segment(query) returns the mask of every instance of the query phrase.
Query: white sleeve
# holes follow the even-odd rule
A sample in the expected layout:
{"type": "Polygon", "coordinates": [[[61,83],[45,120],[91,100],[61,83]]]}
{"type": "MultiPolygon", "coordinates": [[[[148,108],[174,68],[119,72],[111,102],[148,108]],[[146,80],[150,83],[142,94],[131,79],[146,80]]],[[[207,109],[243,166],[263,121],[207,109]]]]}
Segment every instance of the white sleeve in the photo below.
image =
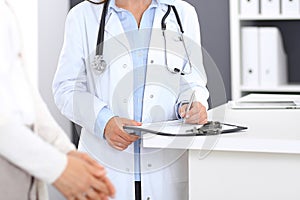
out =
{"type": "Polygon", "coordinates": [[[57,150],[52,146],[41,139],[25,126],[19,125],[15,122],[13,123],[8,123],[0,125],[0,154],[12,163],[17,166],[24,170],[30,174],[48,183],[53,183],[62,173],[66,167],[67,163],[67,156],[57,150]]]}
{"type": "Polygon", "coordinates": [[[87,20],[82,17],[83,13],[77,12],[79,8],[73,8],[67,16],[65,27],[65,34],[63,47],[60,56],[57,70],[54,79],[52,88],[56,105],[63,115],[64,115],[69,119],[83,127],[93,134],[94,132],[96,119],[100,110],[107,105],[90,92],[90,91],[86,69],[86,62],[84,54],[84,48],[86,44],[84,31],[86,27],[84,27],[82,20],[87,20]]]}
{"type": "Polygon", "coordinates": [[[34,93],[34,100],[35,106],[36,120],[35,129],[36,133],[48,143],[49,143],[55,147],[63,153],[66,154],[72,150],[75,150],[75,146],[70,142],[70,140],[62,129],[57,123],[52,116],[42,98],[38,92],[37,89],[33,89],[34,93]]]}
{"type": "Polygon", "coordinates": [[[30,174],[46,182],[51,183],[55,181],[62,173],[66,167],[67,163],[67,158],[66,153],[76,148],[71,143],[67,137],[55,122],[46,109],[46,108],[41,100],[40,105],[36,105],[39,110],[37,115],[38,119],[36,128],[39,135],[34,133],[14,117],[14,113],[6,107],[7,98],[4,98],[10,94],[5,93],[0,84],[0,107],[1,105],[0,114],[0,154],[15,165],[21,168],[30,174]]]}

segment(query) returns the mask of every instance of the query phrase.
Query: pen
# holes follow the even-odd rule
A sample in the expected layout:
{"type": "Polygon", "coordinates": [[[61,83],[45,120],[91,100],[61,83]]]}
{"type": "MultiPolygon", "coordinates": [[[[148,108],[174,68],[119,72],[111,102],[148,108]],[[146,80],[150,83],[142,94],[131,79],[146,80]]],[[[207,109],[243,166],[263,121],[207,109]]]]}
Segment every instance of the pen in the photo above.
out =
{"type": "MultiPolygon", "coordinates": [[[[195,94],[195,90],[194,90],[191,96],[187,107],[185,112],[187,116],[187,114],[188,110],[189,111],[194,100],[195,94]]],[[[184,123],[186,118],[186,116],[184,119],[184,123]]]]}

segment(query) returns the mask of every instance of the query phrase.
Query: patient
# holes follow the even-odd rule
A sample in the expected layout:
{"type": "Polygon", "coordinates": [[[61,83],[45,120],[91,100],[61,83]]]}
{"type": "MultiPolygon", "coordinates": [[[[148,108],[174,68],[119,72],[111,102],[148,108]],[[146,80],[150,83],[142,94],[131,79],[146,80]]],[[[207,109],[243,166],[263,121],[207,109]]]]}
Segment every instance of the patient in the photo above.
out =
{"type": "Polygon", "coordinates": [[[26,77],[26,71],[22,64],[21,52],[18,31],[13,14],[6,1],[0,0],[0,107],[0,193],[1,199],[10,200],[44,200],[48,199],[46,187],[46,183],[52,184],[55,187],[68,199],[90,200],[99,199],[107,199],[114,194],[114,188],[106,176],[104,168],[86,154],[76,152],[74,146],[54,120],[50,114],[47,108],[36,89],[33,89],[26,77]]]}

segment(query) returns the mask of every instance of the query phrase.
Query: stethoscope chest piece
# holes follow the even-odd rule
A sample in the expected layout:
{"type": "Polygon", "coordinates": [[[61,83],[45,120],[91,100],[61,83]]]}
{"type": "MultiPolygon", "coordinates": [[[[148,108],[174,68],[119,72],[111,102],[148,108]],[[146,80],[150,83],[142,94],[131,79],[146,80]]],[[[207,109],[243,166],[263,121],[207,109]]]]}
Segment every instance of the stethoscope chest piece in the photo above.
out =
{"type": "Polygon", "coordinates": [[[102,74],[105,70],[107,66],[107,64],[105,60],[104,60],[102,55],[95,55],[94,59],[91,65],[92,69],[94,70],[96,74],[102,74]]]}

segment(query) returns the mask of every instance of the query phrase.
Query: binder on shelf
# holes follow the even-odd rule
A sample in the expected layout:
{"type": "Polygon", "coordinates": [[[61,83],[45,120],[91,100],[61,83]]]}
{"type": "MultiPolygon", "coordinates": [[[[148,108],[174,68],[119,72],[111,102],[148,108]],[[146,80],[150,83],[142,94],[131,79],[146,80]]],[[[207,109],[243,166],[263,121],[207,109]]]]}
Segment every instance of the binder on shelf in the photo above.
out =
{"type": "Polygon", "coordinates": [[[243,27],[242,30],[242,37],[241,35],[242,43],[242,80],[243,86],[250,87],[256,87],[260,85],[259,80],[259,74],[260,76],[259,67],[259,28],[257,27],[243,27]]]}
{"type": "Polygon", "coordinates": [[[289,16],[290,15],[300,15],[300,0],[282,0],[282,14],[285,15],[289,16]]]}
{"type": "Polygon", "coordinates": [[[282,38],[279,29],[275,27],[265,27],[263,28],[259,28],[259,34],[260,42],[259,40],[260,62],[259,64],[260,68],[260,83],[262,87],[276,87],[287,83],[287,57],[285,52],[282,38]]]}
{"type": "Polygon", "coordinates": [[[259,14],[259,0],[240,0],[240,14],[244,16],[258,16],[259,14]]]}
{"type": "Polygon", "coordinates": [[[280,0],[261,0],[261,15],[266,16],[279,16],[280,12],[280,0]]]}

